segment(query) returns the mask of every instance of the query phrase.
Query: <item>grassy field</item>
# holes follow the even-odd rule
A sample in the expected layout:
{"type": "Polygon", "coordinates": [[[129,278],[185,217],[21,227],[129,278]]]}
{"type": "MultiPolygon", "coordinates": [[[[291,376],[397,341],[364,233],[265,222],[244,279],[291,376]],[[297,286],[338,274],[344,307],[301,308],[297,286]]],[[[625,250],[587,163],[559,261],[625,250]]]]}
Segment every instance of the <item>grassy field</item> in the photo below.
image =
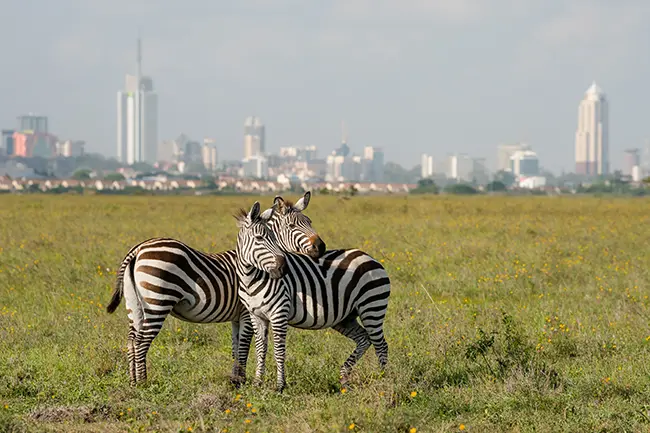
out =
{"type": "MultiPolygon", "coordinates": [[[[133,244],[153,236],[172,236],[208,252],[235,248],[236,226],[231,214],[236,206],[250,207],[254,197],[150,197],[4,196],[0,198],[0,431],[116,432],[121,431],[336,432],[573,431],[650,431],[650,303],[649,299],[650,201],[642,199],[483,197],[387,197],[342,199],[315,195],[307,212],[329,248],[360,247],[384,263],[394,284],[385,328],[390,349],[390,365],[384,376],[378,375],[376,358],[371,348],[356,368],[350,388],[342,390],[338,383],[338,369],[354,345],[336,332],[290,330],[287,348],[288,388],[282,396],[274,393],[274,362],[269,360],[265,386],[233,389],[228,382],[230,367],[230,324],[196,325],[169,318],[149,353],[149,384],[130,389],[125,350],[127,321],[123,303],[113,316],[105,312],[120,260],[133,244]]],[[[261,197],[263,208],[270,206],[273,197],[261,197]]],[[[255,365],[251,351],[249,379],[255,365]]]]}

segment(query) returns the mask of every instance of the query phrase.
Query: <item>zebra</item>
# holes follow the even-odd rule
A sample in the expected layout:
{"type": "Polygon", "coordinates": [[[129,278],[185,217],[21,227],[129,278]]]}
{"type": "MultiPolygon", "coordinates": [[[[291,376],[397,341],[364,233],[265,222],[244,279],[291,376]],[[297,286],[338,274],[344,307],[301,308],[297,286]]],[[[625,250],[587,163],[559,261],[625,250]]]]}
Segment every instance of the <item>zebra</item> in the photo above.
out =
{"type": "MultiPolygon", "coordinates": [[[[236,387],[246,382],[246,366],[253,330],[248,311],[244,308],[239,299],[235,249],[215,254],[203,253],[173,238],[151,238],[132,247],[123,260],[117,274],[117,280],[112,298],[107,308],[107,313],[114,313],[124,296],[129,320],[129,331],[127,341],[130,381],[131,387],[147,379],[146,356],[152,342],[161,330],[164,321],[169,314],[181,320],[194,323],[218,323],[230,321],[232,325],[232,354],[234,362],[231,380],[236,387]]],[[[313,258],[319,258],[325,251],[325,244],[311,226],[311,220],[302,213],[307,207],[311,196],[309,191],[294,205],[278,196],[274,200],[274,205],[282,208],[273,224],[284,246],[313,258]]]]}
{"type": "Polygon", "coordinates": [[[237,271],[240,282],[239,293],[242,302],[250,314],[254,330],[257,363],[254,384],[261,384],[265,368],[265,360],[268,344],[268,327],[272,327],[274,352],[277,368],[277,391],[282,392],[285,387],[285,343],[288,326],[310,330],[332,328],[355,342],[357,346],[340,369],[340,381],[342,385],[348,382],[351,369],[370,346],[374,346],[381,370],[386,367],[388,359],[388,345],[383,334],[383,325],[390,294],[390,280],[381,263],[359,249],[329,250],[319,259],[282,251],[270,226],[277,206],[260,213],[260,202],[255,202],[249,212],[242,210],[236,215],[239,231],[237,241],[237,271]]]}

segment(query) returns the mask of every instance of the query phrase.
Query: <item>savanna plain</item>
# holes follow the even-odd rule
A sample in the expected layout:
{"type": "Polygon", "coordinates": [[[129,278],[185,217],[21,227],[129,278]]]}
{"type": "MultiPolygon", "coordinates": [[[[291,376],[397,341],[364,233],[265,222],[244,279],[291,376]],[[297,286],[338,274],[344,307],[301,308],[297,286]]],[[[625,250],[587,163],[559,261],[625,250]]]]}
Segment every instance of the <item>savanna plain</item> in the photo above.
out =
{"type": "MultiPolygon", "coordinates": [[[[582,197],[353,197],[313,196],[306,213],[329,248],[359,247],[382,262],[393,280],[385,328],[390,350],[389,368],[381,375],[372,348],[356,366],[349,386],[340,388],[337,371],[354,347],[353,343],[335,332],[290,329],[287,344],[287,388],[281,396],[274,391],[274,364],[270,349],[266,380],[261,388],[248,384],[236,390],[231,385],[230,324],[192,324],[169,317],[149,353],[149,383],[135,388],[129,387],[126,354],[127,321],[124,302],[112,316],[105,312],[120,261],[132,245],[154,236],[171,236],[203,251],[216,252],[234,248],[236,240],[235,209],[260,201],[264,209],[270,207],[273,197],[145,197],[8,195],[0,197],[0,431],[119,432],[123,431],[202,432],[383,432],[527,431],[588,432],[650,431],[650,302],[649,298],[650,203],[647,199],[582,197]]],[[[254,374],[254,354],[251,348],[247,378],[254,374]]]]}

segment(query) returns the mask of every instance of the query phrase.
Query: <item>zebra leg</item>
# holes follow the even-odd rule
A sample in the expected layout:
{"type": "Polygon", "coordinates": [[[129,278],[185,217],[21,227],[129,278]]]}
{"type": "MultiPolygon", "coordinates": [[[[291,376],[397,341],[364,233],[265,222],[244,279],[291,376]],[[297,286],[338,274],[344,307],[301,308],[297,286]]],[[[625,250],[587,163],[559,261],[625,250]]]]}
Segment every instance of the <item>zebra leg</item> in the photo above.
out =
{"type": "Polygon", "coordinates": [[[247,362],[250,350],[250,346],[254,333],[253,326],[249,312],[244,307],[240,316],[239,323],[239,340],[237,357],[239,366],[239,372],[241,383],[246,383],[246,372],[247,362]]]}
{"type": "Polygon", "coordinates": [[[238,318],[231,321],[232,327],[232,350],[233,368],[231,377],[230,381],[235,387],[239,387],[241,384],[240,380],[241,374],[241,367],[239,363],[239,347],[240,335],[239,337],[240,329],[240,319],[238,318]]]}
{"type": "Polygon", "coordinates": [[[371,342],[367,331],[357,322],[356,317],[352,319],[345,321],[334,326],[333,329],[345,336],[353,340],[357,345],[355,349],[342,366],[340,370],[340,382],[342,385],[348,382],[349,377],[348,377],[353,367],[371,345],[371,342]]]}
{"type": "Polygon", "coordinates": [[[265,362],[268,345],[268,323],[266,320],[252,314],[251,319],[254,330],[255,340],[255,347],[257,363],[255,377],[255,385],[261,385],[263,381],[263,377],[265,370],[265,362]]]}
{"type": "Polygon", "coordinates": [[[136,386],[136,375],[135,346],[135,341],[137,334],[137,332],[133,326],[131,325],[129,330],[127,344],[129,368],[130,382],[130,386],[136,386]]]}
{"type": "Polygon", "coordinates": [[[286,385],[285,374],[286,343],[286,338],[288,326],[288,322],[284,316],[281,320],[276,320],[271,323],[273,333],[274,353],[277,369],[277,392],[282,393],[286,385]]]}
{"type": "Polygon", "coordinates": [[[238,318],[232,321],[232,342],[233,370],[231,381],[232,384],[238,387],[246,382],[246,371],[247,361],[250,349],[250,345],[254,332],[249,313],[244,307],[238,318]]]}
{"type": "MultiPolygon", "coordinates": [[[[145,324],[145,328],[137,332],[135,343],[136,382],[143,382],[147,380],[146,356],[153,340],[158,334],[160,330],[159,326],[155,326],[150,328],[146,328],[146,321],[145,324]]],[[[161,322],[160,326],[162,326],[161,322]]]]}
{"type": "Polygon", "coordinates": [[[383,317],[379,321],[372,317],[365,317],[361,316],[361,321],[368,334],[370,341],[374,347],[379,361],[380,368],[383,372],[387,364],[388,360],[388,345],[385,339],[383,331],[383,317]]]}

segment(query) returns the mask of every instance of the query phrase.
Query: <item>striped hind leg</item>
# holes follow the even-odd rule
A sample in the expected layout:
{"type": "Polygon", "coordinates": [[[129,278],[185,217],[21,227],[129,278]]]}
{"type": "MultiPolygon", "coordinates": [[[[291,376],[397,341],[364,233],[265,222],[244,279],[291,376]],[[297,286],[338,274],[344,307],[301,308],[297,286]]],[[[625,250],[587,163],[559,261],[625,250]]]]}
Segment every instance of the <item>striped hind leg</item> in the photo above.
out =
{"type": "Polygon", "coordinates": [[[130,371],[130,382],[132,386],[147,380],[146,356],[152,341],[157,336],[161,329],[164,321],[172,309],[175,303],[165,301],[161,301],[157,303],[149,303],[145,302],[141,294],[136,290],[132,281],[129,277],[124,279],[124,297],[130,323],[130,329],[128,343],[129,369],[130,371]]]}
{"type": "Polygon", "coordinates": [[[385,307],[382,309],[370,311],[365,311],[360,314],[361,323],[367,332],[370,340],[375,349],[379,362],[380,369],[383,371],[388,363],[388,345],[385,339],[383,329],[383,324],[386,311],[385,307]]]}
{"type": "Polygon", "coordinates": [[[135,355],[136,377],[136,382],[143,382],[147,380],[147,376],[146,357],[151,344],[154,339],[158,334],[162,326],[162,322],[159,326],[146,327],[137,332],[135,343],[135,355]]]}
{"type": "Polygon", "coordinates": [[[356,347],[352,353],[344,363],[340,370],[340,383],[343,384],[348,383],[349,375],[353,367],[366,351],[370,347],[371,343],[367,332],[357,321],[356,316],[334,326],[333,329],[345,336],[351,339],[356,343],[356,347]]]}
{"type": "Polygon", "coordinates": [[[137,332],[133,326],[131,325],[129,330],[127,344],[128,358],[129,366],[130,386],[136,386],[136,370],[135,351],[136,353],[135,345],[135,341],[137,334],[137,332]]]}

